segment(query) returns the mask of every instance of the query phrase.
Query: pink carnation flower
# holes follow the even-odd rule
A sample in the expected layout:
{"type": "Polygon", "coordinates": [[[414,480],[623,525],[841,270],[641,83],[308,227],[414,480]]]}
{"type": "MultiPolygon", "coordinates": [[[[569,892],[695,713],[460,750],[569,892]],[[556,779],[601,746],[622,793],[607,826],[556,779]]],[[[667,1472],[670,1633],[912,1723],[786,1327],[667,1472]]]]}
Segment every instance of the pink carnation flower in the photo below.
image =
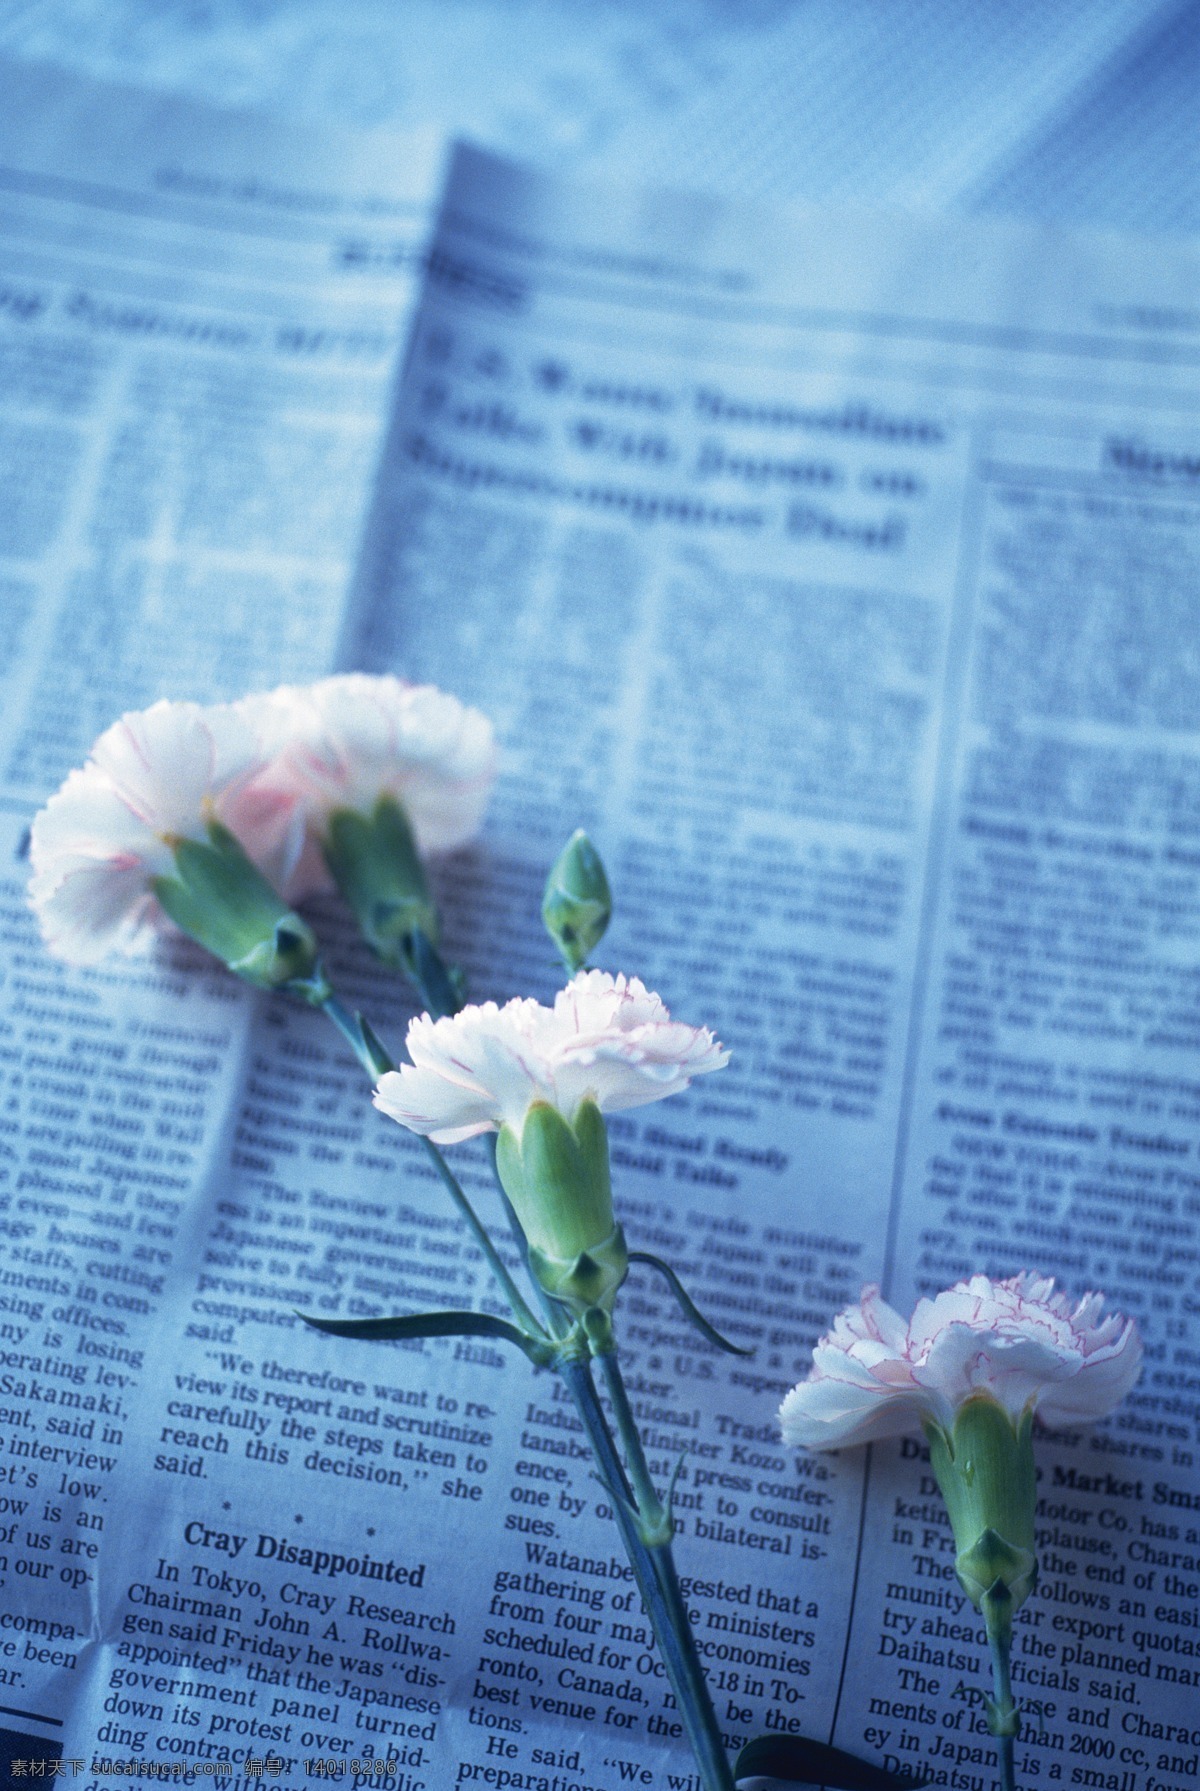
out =
{"type": "Polygon", "coordinates": [[[695,1028],[673,1021],[659,996],[648,991],[639,979],[591,971],[579,973],[548,1008],[529,998],[467,1007],[452,1017],[435,1020],[426,1015],[412,1020],[406,1037],[412,1063],[383,1076],[375,1093],[376,1106],[401,1124],[444,1145],[508,1125],[519,1137],[530,1105],[541,1100],[553,1106],[571,1123],[585,1099],[592,1099],[602,1112],[634,1107],[662,1099],[687,1087],[693,1077],[724,1067],[729,1057],[707,1028],[695,1028]]]}
{"type": "Polygon", "coordinates": [[[492,723],[481,713],[431,685],[412,685],[395,677],[347,673],[304,687],[287,686],[242,700],[241,709],[261,735],[270,761],[247,796],[253,817],[260,806],[268,818],[287,810],[290,828],[278,875],[289,900],[333,886],[321,849],[330,815],[342,809],[368,816],[381,796],[392,796],[404,809],[421,855],[448,851],[468,842],[479,830],[495,775],[496,755],[492,723]]]}
{"type": "MultiPolygon", "coordinates": [[[[152,891],[153,879],[174,872],[173,843],[189,838],[203,841],[210,820],[230,826],[253,857],[269,856],[272,844],[265,832],[258,842],[242,834],[239,806],[249,781],[263,766],[256,733],[234,706],[161,701],[144,711],[126,714],[98,739],[85,766],[74,771],[35,819],[32,830],[30,898],[49,949],[75,964],[95,962],[112,950],[131,954],[145,950],[159,932],[173,929],[152,891]]],[[[259,817],[265,824],[269,812],[263,804],[259,817]]]]}
{"type": "Polygon", "coordinates": [[[878,1286],[865,1287],[859,1305],[844,1310],[815,1347],[810,1375],[787,1395],[779,1412],[784,1441],[812,1448],[834,1449],[902,1434],[932,1422],[949,1432],[958,1409],[972,1393],[989,1393],[1015,1422],[1026,1408],[1035,1408],[1048,1421],[1095,1421],[1109,1414],[1134,1384],[1140,1371],[1143,1350],[1134,1322],[1115,1314],[1102,1317],[1103,1295],[1088,1292],[1074,1307],[1066,1295],[1054,1291],[1054,1279],[1027,1273],[999,1282],[980,1274],[918,1304],[909,1323],[881,1298],[878,1286]]]}

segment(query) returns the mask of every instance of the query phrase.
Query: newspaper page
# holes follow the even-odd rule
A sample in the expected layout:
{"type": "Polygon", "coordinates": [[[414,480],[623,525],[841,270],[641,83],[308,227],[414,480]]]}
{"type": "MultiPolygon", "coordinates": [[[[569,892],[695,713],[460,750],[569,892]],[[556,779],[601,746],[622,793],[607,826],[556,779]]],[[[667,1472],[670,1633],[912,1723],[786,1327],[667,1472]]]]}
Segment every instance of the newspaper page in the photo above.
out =
{"type": "MultiPolygon", "coordinates": [[[[436,680],[494,715],[506,758],[484,842],[438,867],[447,946],[479,999],[552,994],[557,977],[535,919],[546,863],[579,823],[606,854],[618,907],[601,962],[643,976],[684,1019],[713,1025],[735,1052],[732,1067],[673,1103],[610,1122],[619,1206],[631,1239],[670,1258],[713,1321],[755,1359],[718,1359],[637,1271],[618,1308],[638,1416],[662,1484],[680,1456],[677,1556],[729,1747],[767,1728],[799,1730],[966,1791],[993,1783],[993,1746],[964,1690],[983,1682],[982,1634],[954,1585],[951,1537],[918,1441],[814,1459],[782,1451],[773,1414],[832,1313],[874,1278],[900,1307],[973,1269],[1046,1268],[1078,1291],[1095,1280],[1144,1323],[1151,1358],[1140,1390],[1106,1427],[1043,1438],[1042,1583],[1019,1620],[1017,1688],[1031,1714],[1018,1753],[1024,1779],[1134,1791],[1189,1784],[1195,1675],[1197,1215],[1189,941],[1196,928],[1196,672],[1181,635],[1194,578],[1195,250],[1004,228],[740,212],[704,199],[571,189],[464,150],[442,211],[335,662],[436,680]]],[[[484,1271],[414,1142],[371,1110],[357,1073],[314,1016],[252,997],[181,949],[156,965],[61,975],[33,945],[16,871],[11,889],[8,1264],[1,1272],[10,1417],[0,1552],[5,1720],[94,1786],[120,1773],[298,1784],[322,1776],[424,1791],[471,1784],[530,1791],[696,1784],[679,1723],[569,1404],[521,1359],[470,1341],[355,1345],[306,1332],[296,1311],[346,1317],[493,1301],[484,1271]]],[[[337,984],[398,1049],[410,1003],[371,963],[333,906],[316,914],[337,984]]],[[[485,1157],[464,1145],[454,1162],[491,1217],[485,1157]]]]}
{"type": "MultiPolygon", "coordinates": [[[[155,1568],[150,1546],[177,1553],[177,1524],[153,1519],[192,1457],[161,1430],[193,1435],[195,1423],[158,1410],[174,1378],[206,1367],[174,1319],[183,1286],[193,1293],[199,1234],[212,1218],[208,1172],[225,1174],[228,1118],[250,1079],[245,1054],[252,1007],[192,955],[65,976],[38,945],[25,904],[24,836],[34,811],[115,715],[166,694],[210,700],[328,670],[387,408],[387,395],[430,212],[441,149],[426,136],[318,139],[244,115],[74,80],[48,69],[0,66],[0,737],[5,954],[0,979],[4,1087],[0,1127],[0,1777],[67,1751],[69,1776],[142,1757],[120,1676],[130,1585],[155,1568]]],[[[199,1674],[206,1644],[177,1640],[199,1674]]],[[[225,1454],[223,1432],[206,1425],[204,1447],[225,1454]]],[[[149,1710],[156,1701],[144,1684],[131,1695],[149,1710]]]]}
{"type": "MultiPolygon", "coordinates": [[[[569,191],[463,151],[447,194],[360,570],[346,656],[443,680],[494,711],[510,750],[483,877],[464,879],[455,941],[482,995],[528,988],[540,972],[535,934],[512,935],[515,913],[534,913],[542,867],[570,825],[586,824],[608,857],[619,902],[605,961],[643,974],[687,1018],[714,1023],[734,1049],[734,1065],[683,1101],[613,1127],[629,1230],[679,1262],[716,1320],[758,1352],[750,1368],[708,1358],[651,1288],[635,1285],[623,1309],[660,1474],[685,1446],[679,1551],[729,1740],[790,1724],[968,1791],[993,1782],[992,1744],[966,1695],[986,1666],[979,1628],[953,1581],[951,1536],[919,1441],[800,1461],[779,1449],[773,1408],[833,1310],[873,1278],[901,1308],[976,1269],[1043,1268],[1077,1291],[1097,1283],[1144,1325],[1149,1357],[1142,1386],[1109,1425],[1042,1439],[1042,1585],[1022,1616],[1017,1683],[1027,1703],[1023,1778],[1141,1791],[1194,1778],[1198,1535],[1195,988],[1197,685],[1188,625],[1195,599],[1196,248],[1026,230],[821,216],[781,221],[698,200],[569,191]]],[[[487,1543],[494,1599],[479,1637],[458,1783],[484,1782],[497,1759],[536,1784],[543,1712],[557,1707],[574,1727],[582,1783],[689,1783],[641,1629],[614,1600],[591,1529],[567,1519],[586,1482],[538,1512],[526,1495],[565,1427],[552,1401],[532,1397],[498,1458],[510,1498],[487,1543]],[[602,1618],[582,1672],[570,1657],[572,1582],[602,1618]]]]}

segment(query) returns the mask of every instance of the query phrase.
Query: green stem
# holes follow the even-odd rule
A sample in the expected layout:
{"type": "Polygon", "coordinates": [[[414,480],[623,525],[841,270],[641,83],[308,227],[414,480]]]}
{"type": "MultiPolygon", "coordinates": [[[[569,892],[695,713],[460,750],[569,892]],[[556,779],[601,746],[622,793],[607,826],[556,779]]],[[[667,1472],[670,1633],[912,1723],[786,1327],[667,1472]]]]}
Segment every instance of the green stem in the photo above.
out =
{"type": "Polygon", "coordinates": [[[734,1781],[693,1634],[672,1551],[670,1518],[655,1490],[609,1328],[610,1346],[597,1351],[635,1492],[641,1524],[640,1539],[652,1563],[667,1625],[678,1643],[682,1681],[675,1694],[681,1711],[692,1710],[695,1727],[692,1743],[705,1785],[720,1791],[733,1791],[734,1781]]]}
{"type": "Polygon", "coordinates": [[[383,1073],[396,1067],[389,1057],[385,1059],[372,1050],[361,1023],[360,1017],[347,1009],[337,996],[331,991],[315,1003],[339,1032],[374,1085],[383,1073]]]}
{"type": "MultiPolygon", "coordinates": [[[[633,1412],[619,1367],[614,1341],[610,1346],[598,1349],[596,1353],[601,1366],[633,1486],[638,1510],[645,1527],[652,1530],[663,1526],[666,1515],[653,1484],[633,1412]]],[[[611,1340],[611,1325],[608,1329],[611,1340]]]]}
{"type": "MultiPolygon", "coordinates": [[[[536,1333],[541,1327],[474,1210],[469,1200],[438,1147],[429,1138],[422,1138],[421,1142],[460,1214],[467,1224],[504,1294],[519,1325],[536,1333]]],[[[351,1047],[356,1057],[374,1084],[387,1069],[395,1067],[383,1057],[373,1031],[368,1037],[358,1016],[353,1015],[331,991],[318,1005],[351,1047]]]]}
{"type": "MultiPolygon", "coordinates": [[[[403,955],[403,967],[409,981],[433,1018],[446,1017],[460,1010],[462,1002],[449,972],[434,945],[425,934],[415,933],[409,936],[408,946],[403,955]]],[[[527,1241],[496,1169],[496,1135],[488,1134],[489,1158],[505,1211],[510,1231],[522,1260],[528,1265],[528,1248],[527,1241]]],[[[562,1341],[570,1331],[570,1324],[560,1304],[548,1298],[534,1276],[530,1273],[530,1280],[544,1315],[544,1324],[552,1337],[562,1341]]],[[[442,1161],[443,1180],[447,1172],[442,1161]]]]}
{"type": "Polygon", "coordinates": [[[440,1150],[429,1138],[422,1138],[422,1143],[461,1215],[468,1224],[520,1325],[535,1332],[541,1329],[531,1309],[503,1261],[440,1150]]]}
{"type": "MultiPolygon", "coordinates": [[[[435,947],[426,935],[418,932],[409,936],[408,946],[403,955],[403,967],[408,980],[425,1005],[426,1011],[435,1019],[457,1013],[463,1004],[449,972],[435,947]]],[[[496,1170],[496,1141],[494,1133],[488,1135],[490,1160],[504,1205],[511,1232],[522,1259],[527,1261],[527,1242],[496,1170]]],[[[569,1330],[560,1306],[545,1298],[535,1278],[531,1276],[550,1334],[561,1340],[569,1330]]],[[[458,1184],[449,1179],[450,1173],[444,1159],[426,1139],[427,1147],[434,1153],[438,1169],[457,1203],[461,1194],[458,1184]]],[[[527,1314],[529,1308],[504,1270],[507,1298],[519,1301],[527,1314]]],[[[474,1220],[477,1238],[483,1235],[474,1220]]]]}
{"type": "Polygon", "coordinates": [[[603,1412],[587,1361],[572,1361],[559,1364],[591,1443],[600,1478],[611,1500],[614,1516],[659,1648],[683,1726],[696,1761],[704,1791],[733,1791],[734,1783],[701,1674],[699,1700],[695,1696],[695,1680],[687,1656],[696,1661],[686,1610],[680,1605],[673,1613],[665,1596],[658,1558],[662,1550],[649,1548],[642,1537],[630,1503],[630,1489],[603,1412]]]}
{"type": "MultiPolygon", "coordinates": [[[[690,1626],[668,1546],[665,1555],[671,1571],[666,1575],[658,1552],[646,1544],[632,1508],[635,1496],[640,1518],[646,1506],[646,1490],[654,1502],[660,1525],[664,1515],[657,1503],[622,1381],[621,1396],[636,1450],[627,1452],[632,1472],[641,1477],[635,1494],[631,1489],[596,1391],[589,1360],[561,1353],[555,1366],[568,1388],[591,1445],[599,1477],[610,1499],[614,1516],[663,1660],[684,1728],[697,1763],[702,1768],[705,1791],[732,1791],[733,1783],[692,1641],[690,1626]],[[718,1753],[716,1763],[705,1765],[712,1753],[712,1732],[716,1733],[718,1753]],[[673,1608],[664,1592],[664,1579],[674,1592],[673,1608]],[[700,1690],[699,1709],[693,1697],[697,1676],[700,1690]]],[[[571,1322],[561,1303],[550,1297],[531,1273],[531,1280],[551,1334],[562,1341],[571,1329],[571,1322]]],[[[497,1185],[517,1247],[527,1256],[527,1242],[497,1172],[497,1185]]],[[[491,1138],[491,1160],[495,1172],[495,1138],[491,1138]]]]}
{"type": "Polygon", "coordinates": [[[1015,1791],[1014,1741],[1019,1730],[1019,1717],[1012,1695],[1010,1668],[1012,1625],[1011,1600],[1006,1590],[996,1599],[991,1592],[984,1594],[982,1603],[993,1669],[994,1699],[988,1703],[988,1727],[996,1739],[1001,1791],[1015,1791]]]}

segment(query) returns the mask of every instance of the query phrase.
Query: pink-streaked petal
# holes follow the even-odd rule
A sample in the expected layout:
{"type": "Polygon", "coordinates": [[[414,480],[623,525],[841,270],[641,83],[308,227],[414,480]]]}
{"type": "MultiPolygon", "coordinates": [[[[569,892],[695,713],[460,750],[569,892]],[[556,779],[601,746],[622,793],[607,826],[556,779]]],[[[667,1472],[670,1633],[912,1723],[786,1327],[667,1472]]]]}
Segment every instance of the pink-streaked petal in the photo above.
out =
{"type": "Polygon", "coordinates": [[[1132,1320],[1126,1322],[1116,1340],[1104,1349],[1091,1351],[1073,1379],[1062,1381],[1047,1391],[1039,1402],[1038,1409],[1047,1421],[1075,1421],[1094,1422],[1108,1415],[1121,1402],[1136,1383],[1143,1364],[1143,1347],[1136,1325],[1132,1320]]]}
{"type": "Polygon", "coordinates": [[[198,835],[207,808],[215,809],[227,792],[254,775],[259,767],[259,747],[252,730],[233,705],[208,706],[162,701],[144,711],[125,715],[98,739],[92,751],[92,759],[107,775],[119,797],[155,832],[179,836],[198,835]]]}
{"type": "Polygon", "coordinates": [[[886,1357],[867,1346],[865,1354],[862,1345],[850,1351],[839,1347],[830,1336],[822,1339],[814,1346],[812,1375],[817,1378],[842,1378],[878,1395],[881,1384],[877,1371],[886,1357]]]}
{"type": "Polygon", "coordinates": [[[438,1139],[474,1134],[484,1113],[495,1131],[506,1124],[519,1132],[532,1102],[547,1100],[571,1120],[589,1097],[605,1112],[647,1104],[686,1088],[694,1075],[722,1067],[728,1056],[707,1031],[673,1023],[660,999],[622,977],[583,972],[549,1009],[529,999],[467,1007],[455,1016],[436,1020],[424,1015],[411,1023],[407,1039],[411,1063],[400,1074],[422,1073],[421,1100],[406,1096],[386,1109],[406,1125],[400,1107],[418,1119],[413,1130],[438,1125],[438,1139]],[[622,1026],[631,1002],[639,1015],[632,1032],[622,1026]],[[435,1100],[427,1077],[437,1079],[441,1086],[435,1100]]]}
{"type": "MultiPolygon", "coordinates": [[[[100,737],[87,764],[70,775],[33,822],[30,897],[49,949],[71,962],[95,962],[109,951],[141,951],[169,924],[154,895],[153,881],[174,868],[173,843],[182,838],[205,838],[209,823],[230,814],[259,764],[254,733],[231,706],[160,702],[145,712],[126,714],[100,737]]],[[[252,832],[239,835],[253,857],[255,842],[252,832]]]]}
{"type": "Polygon", "coordinates": [[[149,948],[157,932],[169,928],[165,915],[150,895],[141,864],[112,860],[80,865],[59,881],[53,890],[41,895],[31,891],[46,946],[64,961],[80,965],[97,963],[112,952],[135,956],[149,948]]]}
{"type": "Polygon", "coordinates": [[[1140,1370],[1142,1350],[1134,1323],[1103,1312],[1103,1296],[1089,1292],[1074,1306],[1050,1278],[1029,1273],[996,1282],[981,1274],[918,1303],[908,1324],[881,1300],[878,1287],[865,1287],[859,1303],[841,1312],[815,1349],[812,1374],[785,1400],[786,1436],[814,1448],[833,1448],[899,1432],[929,1418],[949,1428],[959,1407],[974,1393],[986,1392],[1016,1420],[1027,1408],[1039,1409],[1048,1420],[1094,1421],[1106,1415],[1132,1387],[1140,1370]]]}
{"type": "Polygon", "coordinates": [[[405,809],[421,853],[450,851],[475,837],[481,824],[497,768],[494,735],[488,718],[432,686],[413,686],[395,677],[342,674],[306,687],[286,687],[250,701],[250,710],[271,750],[260,783],[298,805],[308,833],[319,842],[332,812],[345,808],[368,813],[383,794],[395,797],[405,809]]]}
{"type": "Polygon", "coordinates": [[[934,1340],[912,1371],[919,1384],[941,1394],[954,1408],[975,1391],[989,1391],[1014,1419],[1047,1387],[1076,1369],[1078,1357],[1047,1347],[1040,1337],[996,1334],[971,1325],[952,1323],[934,1340]]]}
{"type": "Polygon", "coordinates": [[[255,779],[227,794],[220,804],[219,819],[230,829],[265,876],[287,901],[293,902],[334,887],[322,855],[306,835],[303,811],[292,797],[255,779]]]}
{"type": "Polygon", "coordinates": [[[919,1426],[927,1408],[921,1396],[911,1390],[897,1393],[865,1388],[845,1380],[824,1377],[811,1379],[790,1390],[779,1411],[784,1442],[820,1450],[841,1449],[904,1434],[919,1426]]]}
{"type": "Polygon", "coordinates": [[[464,1090],[453,1091],[433,1072],[405,1065],[399,1071],[389,1072],[381,1078],[374,1095],[375,1105],[385,1114],[407,1128],[440,1144],[459,1142],[494,1128],[494,1106],[486,1097],[472,1097],[464,1090]]]}
{"type": "Polygon", "coordinates": [[[668,1010],[658,995],[648,991],[640,979],[593,970],[579,973],[555,998],[555,1015],[568,1021],[578,1038],[621,1032],[630,1032],[639,1027],[671,1024],[668,1010]]]}
{"type": "Polygon", "coordinates": [[[904,1319],[894,1308],[883,1299],[878,1285],[870,1285],[863,1289],[860,1305],[863,1323],[867,1333],[893,1352],[899,1351],[903,1346],[907,1329],[904,1319]]]}

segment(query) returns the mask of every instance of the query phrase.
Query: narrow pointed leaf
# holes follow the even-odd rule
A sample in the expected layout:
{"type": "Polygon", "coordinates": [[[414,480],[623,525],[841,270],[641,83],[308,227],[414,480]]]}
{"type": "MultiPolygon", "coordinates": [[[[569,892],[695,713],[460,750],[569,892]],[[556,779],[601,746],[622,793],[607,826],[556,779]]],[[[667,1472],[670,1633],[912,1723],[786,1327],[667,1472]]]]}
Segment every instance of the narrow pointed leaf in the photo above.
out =
{"type": "Polygon", "coordinates": [[[675,1533],[675,1522],[673,1512],[673,1504],[678,1481],[687,1458],[687,1450],[678,1457],[665,1495],[661,1502],[660,1516],[656,1524],[648,1524],[644,1516],[639,1515],[639,1532],[648,1547],[669,1547],[675,1533]]]}
{"type": "Polygon", "coordinates": [[[828,1787],[830,1791],[913,1791],[929,1782],[927,1777],[894,1773],[829,1745],[796,1735],[770,1734],[753,1739],[741,1750],[734,1767],[735,1782],[756,1777],[769,1777],[791,1783],[828,1787]]]}
{"type": "Polygon", "coordinates": [[[724,1337],[702,1316],[675,1273],[665,1261],[649,1253],[632,1250],[629,1254],[630,1263],[642,1263],[657,1270],[667,1281],[686,1317],[714,1346],[728,1353],[747,1357],[753,1355],[753,1350],[736,1346],[724,1337]]]}
{"type": "Polygon", "coordinates": [[[405,935],[404,946],[409,974],[434,1019],[455,1014],[463,1004],[463,985],[457,986],[451,970],[442,959],[431,940],[421,928],[417,928],[405,935]]]}
{"type": "Polygon", "coordinates": [[[506,1320],[490,1315],[467,1311],[450,1310],[402,1316],[357,1320],[329,1320],[300,1315],[310,1327],[331,1335],[374,1341],[461,1335],[490,1337],[515,1344],[536,1364],[546,1364],[554,1353],[548,1339],[530,1334],[506,1320]]]}
{"type": "Polygon", "coordinates": [[[665,1497],[663,1502],[667,1517],[669,1522],[673,1522],[672,1508],[678,1482],[687,1459],[687,1453],[685,1449],[680,1455],[672,1472],[665,1497]]]}
{"type": "Polygon", "coordinates": [[[372,1026],[359,1012],[355,1014],[361,1036],[366,1057],[376,1078],[396,1069],[396,1065],[372,1026]]]}

